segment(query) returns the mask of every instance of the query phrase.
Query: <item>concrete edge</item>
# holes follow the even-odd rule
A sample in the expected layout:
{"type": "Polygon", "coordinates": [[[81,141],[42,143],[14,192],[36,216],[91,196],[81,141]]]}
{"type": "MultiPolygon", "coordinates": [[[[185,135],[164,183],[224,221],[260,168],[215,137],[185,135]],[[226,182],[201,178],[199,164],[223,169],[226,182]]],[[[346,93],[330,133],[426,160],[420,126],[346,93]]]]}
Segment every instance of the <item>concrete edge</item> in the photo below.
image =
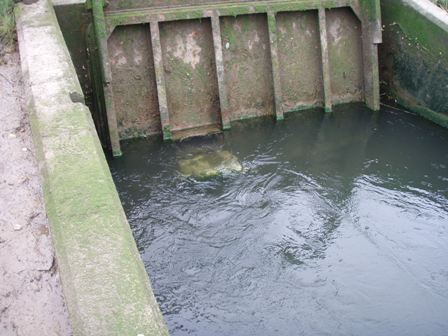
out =
{"type": "Polygon", "coordinates": [[[439,27],[444,30],[448,33],[448,12],[447,12],[432,2],[428,0],[404,0],[404,4],[405,3],[417,11],[439,27]]]}
{"type": "Polygon", "coordinates": [[[388,97],[407,109],[443,127],[448,127],[447,100],[443,93],[446,82],[442,77],[441,69],[448,69],[448,44],[448,13],[428,0],[383,0],[382,7],[385,26],[389,33],[385,32],[387,37],[386,48],[382,50],[383,78],[387,84],[388,97]],[[387,49],[387,44],[391,43],[390,48],[394,47],[393,43],[401,43],[403,49],[391,51],[387,49]],[[425,97],[437,100],[437,105],[430,105],[425,97]],[[398,28],[389,28],[397,25],[398,28]]]}
{"type": "Polygon", "coordinates": [[[396,87],[393,91],[396,97],[396,102],[407,110],[412,111],[417,114],[426,119],[431,121],[436,124],[445,128],[448,128],[448,115],[432,110],[424,106],[417,101],[411,96],[403,89],[396,85],[396,87]]]}
{"type": "Polygon", "coordinates": [[[19,4],[16,9],[17,27],[22,67],[27,96],[27,107],[31,120],[31,126],[39,164],[44,182],[45,203],[65,297],[74,335],[168,335],[168,331],[152,291],[150,283],[122,207],[88,109],[83,103],[82,92],[70,57],[55,16],[53,8],[48,0],[40,0],[32,5],[19,4]]]}

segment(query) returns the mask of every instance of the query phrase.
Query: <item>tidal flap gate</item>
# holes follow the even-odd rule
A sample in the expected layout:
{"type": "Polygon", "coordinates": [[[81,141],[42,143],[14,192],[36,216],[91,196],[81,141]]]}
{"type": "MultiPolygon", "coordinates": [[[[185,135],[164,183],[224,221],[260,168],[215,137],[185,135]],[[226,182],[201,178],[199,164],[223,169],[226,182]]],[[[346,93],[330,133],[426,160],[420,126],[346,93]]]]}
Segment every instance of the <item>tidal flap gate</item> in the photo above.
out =
{"type": "Polygon", "coordinates": [[[379,90],[377,46],[382,40],[379,0],[280,0],[258,1],[194,0],[109,0],[106,7],[101,0],[92,0],[95,30],[100,53],[105,101],[111,144],[114,155],[121,155],[120,140],[162,133],[166,140],[220,131],[231,127],[231,121],[272,114],[278,120],[282,120],[285,113],[313,107],[323,107],[329,112],[334,104],[363,101],[373,110],[379,110],[379,90]]]}

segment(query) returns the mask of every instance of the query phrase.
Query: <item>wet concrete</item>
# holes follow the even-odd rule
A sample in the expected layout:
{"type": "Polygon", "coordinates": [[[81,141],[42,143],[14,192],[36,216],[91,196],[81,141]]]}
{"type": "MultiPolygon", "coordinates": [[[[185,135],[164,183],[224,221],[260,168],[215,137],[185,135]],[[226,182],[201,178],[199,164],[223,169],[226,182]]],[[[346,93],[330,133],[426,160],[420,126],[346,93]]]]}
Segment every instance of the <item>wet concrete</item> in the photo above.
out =
{"type": "Polygon", "coordinates": [[[360,105],[338,107],[332,115],[318,110],[288,114],[284,124],[275,124],[270,120],[255,120],[234,125],[226,135],[166,145],[159,140],[130,141],[123,144],[124,157],[110,162],[112,170],[141,254],[152,280],[156,296],[173,335],[445,335],[448,328],[448,156],[448,134],[446,130],[419,117],[407,113],[385,110],[374,114],[360,105]],[[235,155],[244,167],[243,172],[224,174],[204,181],[182,176],[178,170],[178,160],[201,150],[227,150],[235,155]]]}
{"type": "Polygon", "coordinates": [[[443,126],[448,128],[448,101],[446,93],[448,86],[448,14],[436,6],[427,1],[419,0],[392,0],[382,2],[382,9],[384,21],[384,45],[379,49],[380,61],[380,75],[382,79],[382,95],[391,101],[396,102],[421,115],[443,126]]]}

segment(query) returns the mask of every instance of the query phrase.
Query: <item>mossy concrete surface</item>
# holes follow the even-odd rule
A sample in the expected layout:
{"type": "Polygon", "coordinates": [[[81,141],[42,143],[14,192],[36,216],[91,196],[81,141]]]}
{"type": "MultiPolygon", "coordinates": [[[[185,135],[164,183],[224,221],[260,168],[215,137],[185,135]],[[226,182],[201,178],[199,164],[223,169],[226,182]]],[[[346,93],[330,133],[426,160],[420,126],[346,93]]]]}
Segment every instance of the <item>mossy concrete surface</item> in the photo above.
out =
{"type": "Polygon", "coordinates": [[[447,94],[448,84],[448,13],[427,0],[382,0],[382,7],[384,30],[384,43],[380,49],[381,78],[383,85],[384,96],[425,117],[443,126],[448,128],[448,98],[447,94]]]}
{"type": "Polygon", "coordinates": [[[82,91],[52,7],[47,0],[40,0],[32,5],[19,5],[17,11],[19,43],[24,77],[26,81],[28,107],[31,115],[33,133],[44,180],[45,202],[63,287],[74,335],[169,335],[152,291],[147,274],[142,263],[113,182],[88,109],[82,102],[82,91]]]}

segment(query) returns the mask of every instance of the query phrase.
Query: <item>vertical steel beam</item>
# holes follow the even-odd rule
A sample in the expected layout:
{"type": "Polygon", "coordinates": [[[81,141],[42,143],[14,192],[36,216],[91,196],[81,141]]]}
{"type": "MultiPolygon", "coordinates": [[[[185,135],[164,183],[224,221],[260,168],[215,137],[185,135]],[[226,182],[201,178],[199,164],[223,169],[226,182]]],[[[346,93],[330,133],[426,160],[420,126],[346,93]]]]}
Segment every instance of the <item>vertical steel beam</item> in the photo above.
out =
{"type": "Polygon", "coordinates": [[[150,22],[151,42],[153,54],[155,71],[157,89],[159,109],[160,116],[162,128],[163,138],[166,141],[172,139],[172,132],[170,122],[167,99],[166,87],[164,69],[162,51],[160,37],[159,22],[150,22]]]}
{"type": "Polygon", "coordinates": [[[112,86],[112,74],[109,61],[107,41],[108,39],[102,0],[92,0],[92,9],[95,32],[100,58],[104,95],[107,117],[109,131],[109,135],[113,156],[120,156],[122,155],[118,130],[117,120],[114,102],[112,86]]]}
{"type": "Polygon", "coordinates": [[[270,43],[270,48],[272,68],[273,82],[274,90],[275,108],[276,120],[279,121],[284,119],[284,115],[283,106],[281,85],[280,74],[280,66],[278,54],[277,26],[276,17],[276,12],[268,11],[267,15],[268,23],[268,27],[270,43]]]}
{"type": "Polygon", "coordinates": [[[332,93],[331,86],[329,57],[328,46],[327,30],[326,17],[326,13],[324,8],[319,8],[318,13],[319,19],[320,41],[321,45],[322,63],[323,80],[324,88],[325,112],[332,112],[332,93]]]}
{"type": "Polygon", "coordinates": [[[222,129],[225,130],[230,129],[231,126],[230,121],[229,108],[229,104],[226,84],[225,81],[225,76],[223,56],[223,52],[221,32],[219,15],[216,12],[212,14],[211,21],[212,29],[214,48],[216,69],[217,75],[220,104],[221,114],[222,129]]]}
{"type": "Polygon", "coordinates": [[[364,74],[364,99],[367,106],[374,111],[380,110],[380,91],[379,76],[378,53],[378,44],[382,42],[381,13],[380,0],[361,0],[360,3],[361,9],[362,35],[363,56],[364,74]]]}
{"type": "Polygon", "coordinates": [[[363,33],[363,54],[364,76],[364,90],[365,102],[367,107],[377,112],[380,108],[380,92],[379,75],[378,52],[378,46],[373,41],[372,35],[369,28],[364,25],[362,29],[363,33]]]}

